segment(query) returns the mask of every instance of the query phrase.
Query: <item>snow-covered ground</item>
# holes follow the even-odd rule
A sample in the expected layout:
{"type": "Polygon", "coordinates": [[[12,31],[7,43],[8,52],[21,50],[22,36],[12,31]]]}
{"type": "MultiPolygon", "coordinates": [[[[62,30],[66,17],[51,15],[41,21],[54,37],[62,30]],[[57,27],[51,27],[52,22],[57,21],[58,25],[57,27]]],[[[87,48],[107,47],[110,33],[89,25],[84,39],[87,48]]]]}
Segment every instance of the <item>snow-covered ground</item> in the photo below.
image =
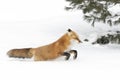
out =
{"type": "Polygon", "coordinates": [[[68,12],[64,10],[64,5],[65,7],[66,3],[64,0],[41,1],[37,0],[22,0],[18,1],[14,0],[4,0],[0,2],[0,76],[1,74],[0,79],[3,80],[120,80],[119,73],[120,75],[120,45],[113,44],[103,45],[93,45],[89,44],[93,41],[95,41],[98,36],[104,33],[109,30],[115,30],[113,31],[120,30],[120,28],[118,27],[110,27],[106,25],[99,23],[94,28],[83,20],[81,12],[77,11],[68,12]],[[35,62],[31,59],[17,59],[9,58],[6,54],[8,50],[15,48],[37,47],[48,44],[55,41],[65,33],[66,33],[68,28],[70,28],[77,32],[79,34],[80,38],[83,42],[83,43],[77,45],[72,48],[78,50],[78,56],[77,60],[73,60],[71,55],[71,57],[69,61],[65,61],[63,56],[60,58],[55,60],[49,61],[44,62],[44,61],[39,62],[35,62]],[[90,40],[89,42],[85,42],[84,39],[87,39],[86,38],[90,40]]]}

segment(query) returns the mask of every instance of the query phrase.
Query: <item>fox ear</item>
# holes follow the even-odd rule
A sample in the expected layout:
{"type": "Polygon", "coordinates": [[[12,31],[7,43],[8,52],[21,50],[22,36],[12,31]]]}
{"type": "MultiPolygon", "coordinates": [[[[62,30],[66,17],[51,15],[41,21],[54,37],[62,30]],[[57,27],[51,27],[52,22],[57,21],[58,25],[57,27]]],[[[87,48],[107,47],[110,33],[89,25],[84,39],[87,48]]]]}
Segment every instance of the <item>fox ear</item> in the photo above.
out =
{"type": "Polygon", "coordinates": [[[73,30],[69,29],[68,28],[68,32],[71,32],[73,30]]]}

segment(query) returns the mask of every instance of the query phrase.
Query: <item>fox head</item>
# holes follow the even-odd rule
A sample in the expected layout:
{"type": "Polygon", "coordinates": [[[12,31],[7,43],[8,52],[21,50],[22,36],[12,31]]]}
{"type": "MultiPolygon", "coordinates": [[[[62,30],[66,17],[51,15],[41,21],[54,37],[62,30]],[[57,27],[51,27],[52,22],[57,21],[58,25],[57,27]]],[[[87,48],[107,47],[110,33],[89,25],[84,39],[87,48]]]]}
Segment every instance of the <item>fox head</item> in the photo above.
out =
{"type": "Polygon", "coordinates": [[[77,42],[81,43],[81,40],[80,40],[78,35],[73,31],[70,29],[68,29],[68,34],[71,40],[73,39],[74,40],[79,41],[77,42]]]}

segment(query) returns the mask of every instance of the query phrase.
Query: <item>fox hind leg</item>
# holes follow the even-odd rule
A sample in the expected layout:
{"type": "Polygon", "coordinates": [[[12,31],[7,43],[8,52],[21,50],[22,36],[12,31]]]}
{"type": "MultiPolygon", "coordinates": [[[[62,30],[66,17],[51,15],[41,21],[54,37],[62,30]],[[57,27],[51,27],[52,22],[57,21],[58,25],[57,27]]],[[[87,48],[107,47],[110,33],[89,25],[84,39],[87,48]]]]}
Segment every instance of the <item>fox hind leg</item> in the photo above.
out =
{"type": "Polygon", "coordinates": [[[44,61],[44,59],[42,57],[38,56],[34,56],[34,61],[44,61]]]}

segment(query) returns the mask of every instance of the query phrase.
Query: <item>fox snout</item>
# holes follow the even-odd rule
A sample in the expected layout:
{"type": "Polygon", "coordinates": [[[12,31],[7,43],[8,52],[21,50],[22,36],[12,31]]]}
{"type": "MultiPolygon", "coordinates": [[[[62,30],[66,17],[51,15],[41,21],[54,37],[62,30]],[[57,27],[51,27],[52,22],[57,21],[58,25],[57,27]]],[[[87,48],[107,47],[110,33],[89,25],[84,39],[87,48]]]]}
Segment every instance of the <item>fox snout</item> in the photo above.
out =
{"type": "Polygon", "coordinates": [[[82,43],[82,41],[78,38],[75,39],[80,43],[82,43]]]}

